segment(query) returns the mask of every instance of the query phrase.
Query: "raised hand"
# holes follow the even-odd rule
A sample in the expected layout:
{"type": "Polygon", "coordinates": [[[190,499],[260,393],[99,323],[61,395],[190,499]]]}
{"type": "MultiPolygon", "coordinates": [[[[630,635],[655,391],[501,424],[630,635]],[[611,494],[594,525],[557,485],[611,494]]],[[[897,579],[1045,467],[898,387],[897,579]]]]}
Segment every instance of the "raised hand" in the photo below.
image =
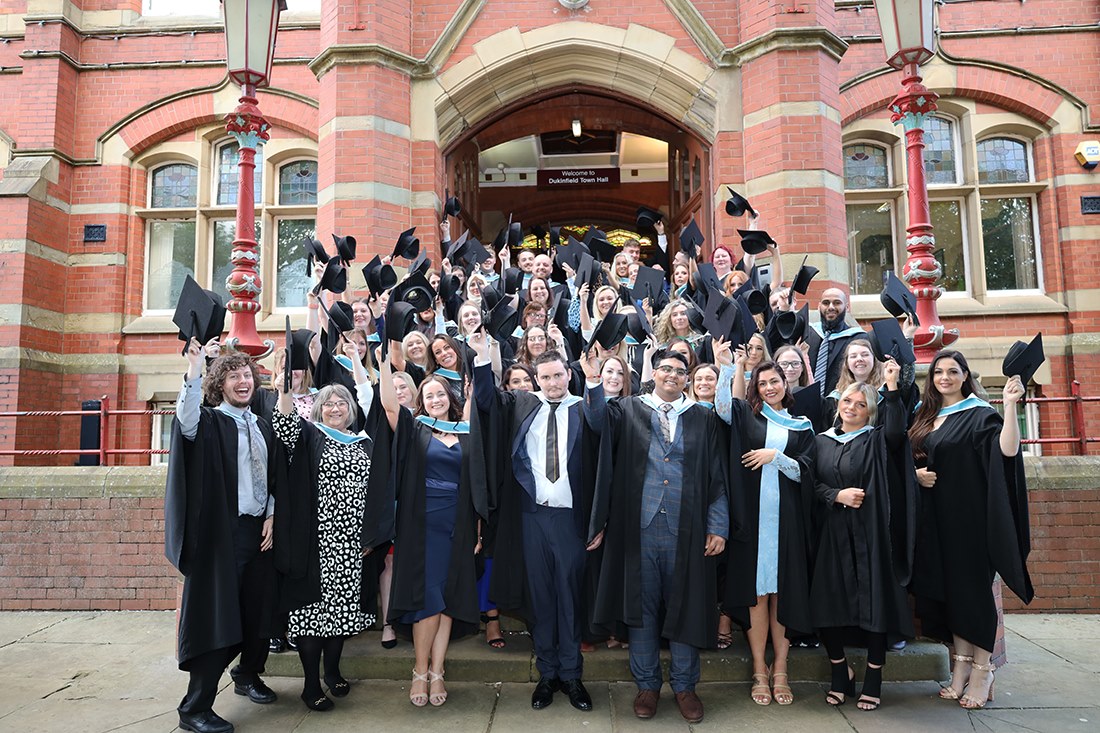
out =
{"type": "Polygon", "coordinates": [[[901,369],[897,362],[891,357],[887,357],[883,365],[884,380],[890,391],[895,391],[898,387],[898,383],[901,369]]]}

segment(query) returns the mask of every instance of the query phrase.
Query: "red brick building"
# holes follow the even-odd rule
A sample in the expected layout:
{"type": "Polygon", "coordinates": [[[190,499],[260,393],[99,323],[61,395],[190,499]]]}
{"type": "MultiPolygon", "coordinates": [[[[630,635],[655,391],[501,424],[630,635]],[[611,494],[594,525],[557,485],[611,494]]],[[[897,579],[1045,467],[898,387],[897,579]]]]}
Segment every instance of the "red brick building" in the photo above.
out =
{"type": "MultiPolygon", "coordinates": [[[[511,211],[525,223],[592,224],[630,229],[638,203],[662,208],[674,228],[696,215],[711,243],[734,240],[737,222],[721,213],[727,184],[748,195],[781,246],[790,273],[805,253],[822,272],[809,296],[833,282],[852,287],[854,313],[862,319],[882,315],[875,294],[884,271],[903,264],[906,217],[903,138],[884,110],[899,88],[900,75],[885,66],[872,0],[789,1],[593,0],[291,0],[279,32],[272,86],[258,96],[273,129],[257,170],[257,217],[263,253],[260,331],[276,332],[286,312],[305,322],[303,232],[355,234],[366,257],[389,249],[397,233],[411,225],[434,251],[442,193],[448,187],[463,199],[465,226],[490,239],[511,211]],[[559,189],[539,184],[539,171],[583,167],[616,170],[618,186],[559,189]]],[[[236,104],[237,91],[226,79],[221,25],[214,0],[0,0],[0,166],[0,412],[77,409],[80,401],[108,395],[116,408],[144,409],[173,399],[183,365],[170,314],[185,273],[208,287],[224,290],[236,197],[235,151],[221,120],[236,104]]],[[[1095,280],[1100,234],[1098,173],[1077,164],[1077,145],[1100,137],[1100,6],[1093,0],[948,0],[937,7],[940,54],[925,67],[925,83],[941,96],[926,152],[933,220],[944,272],[940,314],[991,386],[996,385],[1001,357],[1011,342],[1042,330],[1049,355],[1035,394],[1064,397],[1077,379],[1088,393],[1100,393],[1100,290],[1095,280]]],[[[0,450],[75,448],[78,428],[72,418],[0,417],[0,450]]],[[[115,422],[113,445],[140,448],[159,444],[160,423],[132,416],[115,422]]],[[[1070,436],[1071,406],[1060,404],[1029,411],[1029,432],[1047,437],[1070,436]]],[[[1069,453],[1071,446],[1044,446],[1046,453],[1069,453]]]]}

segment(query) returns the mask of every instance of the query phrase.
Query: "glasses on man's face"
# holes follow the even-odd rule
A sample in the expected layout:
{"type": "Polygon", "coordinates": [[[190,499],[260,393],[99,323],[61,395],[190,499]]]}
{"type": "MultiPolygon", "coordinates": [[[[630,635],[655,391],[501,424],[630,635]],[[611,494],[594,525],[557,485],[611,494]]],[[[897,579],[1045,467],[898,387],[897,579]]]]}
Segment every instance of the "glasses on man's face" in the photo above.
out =
{"type": "Polygon", "coordinates": [[[678,377],[685,377],[688,373],[686,369],[663,365],[656,368],[656,371],[666,375],[674,375],[678,377]]]}
{"type": "Polygon", "coordinates": [[[346,409],[349,407],[349,403],[345,401],[341,400],[335,400],[333,401],[327,401],[322,404],[322,408],[330,410],[335,409],[346,409]]]}
{"type": "Polygon", "coordinates": [[[795,369],[802,366],[801,362],[797,361],[779,361],[777,363],[779,367],[785,370],[795,369]]]}

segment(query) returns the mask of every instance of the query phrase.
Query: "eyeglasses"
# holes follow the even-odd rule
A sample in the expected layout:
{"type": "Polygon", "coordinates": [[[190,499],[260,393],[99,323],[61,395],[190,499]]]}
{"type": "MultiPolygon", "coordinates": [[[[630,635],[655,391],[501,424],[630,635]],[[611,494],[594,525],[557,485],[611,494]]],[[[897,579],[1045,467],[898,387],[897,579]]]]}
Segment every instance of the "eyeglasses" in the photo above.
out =
{"type": "Polygon", "coordinates": [[[779,367],[786,370],[791,369],[802,366],[802,362],[796,361],[781,361],[777,363],[779,367]]]}
{"type": "Polygon", "coordinates": [[[322,403],[322,409],[346,409],[349,407],[349,403],[340,399],[335,401],[329,401],[322,403]]]}
{"type": "Polygon", "coordinates": [[[657,371],[667,375],[674,375],[678,377],[685,377],[688,373],[686,369],[673,367],[665,365],[663,365],[656,368],[657,371]]]}

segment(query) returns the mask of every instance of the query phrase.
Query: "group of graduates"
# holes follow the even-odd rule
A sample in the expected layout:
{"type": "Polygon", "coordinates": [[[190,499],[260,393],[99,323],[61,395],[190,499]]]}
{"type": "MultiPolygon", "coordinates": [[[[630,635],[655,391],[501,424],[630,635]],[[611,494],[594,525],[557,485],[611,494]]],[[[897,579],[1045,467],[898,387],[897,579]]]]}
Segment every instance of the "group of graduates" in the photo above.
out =
{"type": "Polygon", "coordinates": [[[392,254],[363,267],[368,294],[352,299],[346,277],[356,254],[354,237],[334,237],[335,254],[310,238],[308,267],[315,277],[306,329],[286,331],[267,390],[252,359],[220,349],[224,310],[215,295],[188,281],[175,316],[189,362],[174,421],[166,498],[166,554],[185,578],[178,639],[178,664],[191,678],[179,710],[181,729],[210,733],[234,729],[212,710],[219,678],[230,663],[235,692],[263,705],[277,698],[261,678],[272,637],[291,639],[304,667],[303,704],[320,712],[351,691],[339,668],[344,640],[378,623],[387,649],[410,637],[414,650],[410,703],[444,705],[448,640],[481,629],[494,649],[505,645],[498,614],[514,615],[528,623],[540,676],[531,707],[544,709],[560,691],[581,711],[594,705],[582,681],[583,653],[597,643],[628,646],[639,719],[656,715],[663,681],[659,658],[663,639],[671,650],[670,686],[683,719],[702,721],[699,649],[729,647],[734,622],[743,629],[753,658],[753,702],[792,704],[786,666],[791,637],[817,635],[833,669],[826,703],[839,706],[855,695],[855,673],[845,658],[846,645],[868,649],[858,708],[878,708],[887,644],[915,636],[911,597],[924,635],[947,643],[955,664],[941,696],[978,709],[994,698],[995,574],[1025,602],[1030,601],[1028,514],[1016,414],[1026,384],[1043,359],[1040,338],[1014,346],[1004,363],[1003,416],[989,404],[961,352],[937,353],[922,391],[915,382],[912,339],[917,327],[914,296],[891,274],[881,299],[891,314],[865,330],[849,323],[845,291],[825,289],[813,324],[804,297],[817,270],[804,264],[786,285],[778,250],[746,200],[731,191],[727,214],[752,217],[738,256],[721,244],[702,262],[703,237],[693,220],[682,232],[672,260],[660,212],[639,208],[638,227],[654,232],[653,254],[643,262],[638,241],[613,246],[602,231],[533,227],[537,247],[522,247],[523,227],[511,220],[488,247],[466,235],[451,241],[448,217],[459,213],[458,200],[446,199],[440,267],[436,270],[412,229],[401,234],[392,254]],[[403,279],[392,265],[408,261],[403,279]]]}

